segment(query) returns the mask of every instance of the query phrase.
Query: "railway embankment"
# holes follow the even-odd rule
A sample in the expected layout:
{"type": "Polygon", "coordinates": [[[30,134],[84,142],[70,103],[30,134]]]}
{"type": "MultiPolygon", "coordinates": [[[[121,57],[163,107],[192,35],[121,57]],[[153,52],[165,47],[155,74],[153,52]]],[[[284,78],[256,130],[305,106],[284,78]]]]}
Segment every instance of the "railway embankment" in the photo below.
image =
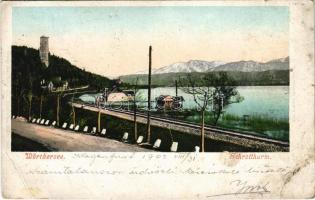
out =
{"type": "MultiPolygon", "coordinates": [[[[206,140],[208,140],[208,146],[214,146],[207,149],[210,151],[253,151],[276,152],[285,152],[289,151],[289,142],[274,139],[260,136],[249,133],[241,133],[234,131],[226,130],[213,127],[206,127],[205,130],[206,135],[205,136],[206,140]],[[223,147],[217,147],[221,145],[223,147]]],[[[162,118],[151,116],[151,126],[160,129],[168,130],[170,132],[172,131],[177,137],[181,139],[185,137],[190,138],[187,140],[198,141],[200,134],[200,126],[195,124],[180,121],[169,119],[162,118]]],[[[134,117],[133,112],[121,110],[110,109],[106,109],[98,108],[94,106],[77,103],[73,103],[73,106],[80,109],[96,113],[100,113],[107,116],[111,116],[116,118],[130,123],[134,121],[134,117]]],[[[146,115],[142,113],[138,113],[136,119],[137,123],[141,125],[146,125],[147,121],[146,115]]],[[[198,145],[198,142],[191,142],[192,150],[194,145],[198,145]]],[[[170,136],[173,141],[175,136],[170,136]]],[[[187,147],[182,150],[187,152],[187,147]]],[[[152,139],[155,140],[156,138],[152,139]]]]}

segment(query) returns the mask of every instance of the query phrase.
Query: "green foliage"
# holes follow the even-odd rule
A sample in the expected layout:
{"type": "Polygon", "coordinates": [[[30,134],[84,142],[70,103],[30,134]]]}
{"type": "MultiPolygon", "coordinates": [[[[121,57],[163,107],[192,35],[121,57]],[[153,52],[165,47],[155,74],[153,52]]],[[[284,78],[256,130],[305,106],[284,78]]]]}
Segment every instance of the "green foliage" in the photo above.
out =
{"type": "MultiPolygon", "coordinates": [[[[282,119],[277,119],[270,116],[254,115],[249,116],[246,120],[242,117],[236,115],[230,114],[224,114],[219,120],[217,126],[228,129],[241,132],[251,132],[251,133],[263,136],[268,136],[276,139],[288,141],[289,139],[289,124],[288,120],[282,119]]],[[[196,110],[192,111],[186,111],[184,115],[177,117],[183,120],[195,123],[199,123],[201,118],[200,113],[196,110]]],[[[208,125],[212,125],[214,121],[214,116],[210,113],[206,113],[205,118],[205,123],[208,125]]]]}
{"type": "Polygon", "coordinates": [[[233,103],[238,103],[244,99],[240,96],[237,90],[235,85],[235,81],[229,77],[228,76],[226,72],[220,72],[216,74],[207,74],[204,78],[205,83],[203,84],[207,84],[213,87],[212,93],[211,97],[212,97],[211,101],[212,107],[212,112],[214,116],[215,120],[214,121],[214,125],[216,125],[220,116],[222,113],[224,108],[229,105],[233,103]]]}
{"type": "MultiPolygon", "coordinates": [[[[39,113],[37,103],[38,105],[40,95],[44,94],[40,86],[40,82],[42,79],[49,80],[56,79],[57,77],[61,77],[62,81],[68,81],[70,87],[74,87],[86,85],[89,85],[91,89],[101,89],[105,87],[111,87],[113,83],[112,80],[102,76],[88,72],[73,65],[65,59],[52,55],[49,56],[49,66],[47,67],[41,63],[38,50],[22,46],[12,46],[12,112],[16,115],[21,115],[28,116],[28,106],[31,98],[34,98],[34,103],[31,113],[39,113]]],[[[43,112],[51,115],[54,111],[49,111],[44,109],[55,109],[56,103],[50,100],[51,108],[43,108],[43,112]]]]}
{"type": "Polygon", "coordinates": [[[27,99],[29,103],[30,104],[31,104],[33,97],[32,91],[30,90],[29,89],[27,95],[27,99]]]}
{"type": "MultiPolygon", "coordinates": [[[[22,78],[21,80],[24,84],[29,85],[30,80],[28,79],[33,79],[32,82],[39,83],[42,78],[48,80],[53,79],[56,77],[60,77],[64,80],[68,81],[70,87],[73,87],[85,85],[89,85],[93,88],[99,89],[104,87],[108,87],[113,84],[111,80],[105,77],[86,71],[75,66],[65,59],[54,55],[49,55],[49,67],[45,67],[40,61],[39,54],[38,50],[33,49],[28,47],[12,46],[12,79],[14,82],[18,78],[22,78]]],[[[38,84],[32,84],[37,86],[37,89],[39,89],[38,84]]]]}
{"type": "Polygon", "coordinates": [[[194,98],[194,100],[200,111],[202,111],[202,116],[207,109],[211,104],[211,111],[214,117],[214,125],[217,125],[218,120],[223,111],[225,107],[233,103],[239,103],[243,98],[239,94],[236,88],[234,80],[228,76],[226,72],[221,72],[214,74],[208,74],[197,81],[189,75],[186,79],[180,79],[180,83],[182,87],[182,90],[188,94],[191,94],[194,98]]]}
{"type": "Polygon", "coordinates": [[[87,123],[87,120],[84,118],[80,118],[77,123],[80,127],[84,127],[87,123]]]}
{"type": "Polygon", "coordinates": [[[276,119],[268,116],[256,115],[248,116],[248,119],[245,120],[244,118],[237,116],[229,114],[225,115],[224,115],[219,123],[221,127],[231,128],[235,130],[245,131],[249,131],[254,132],[260,135],[267,136],[277,139],[288,141],[289,139],[289,124],[288,120],[282,119],[276,119]]]}

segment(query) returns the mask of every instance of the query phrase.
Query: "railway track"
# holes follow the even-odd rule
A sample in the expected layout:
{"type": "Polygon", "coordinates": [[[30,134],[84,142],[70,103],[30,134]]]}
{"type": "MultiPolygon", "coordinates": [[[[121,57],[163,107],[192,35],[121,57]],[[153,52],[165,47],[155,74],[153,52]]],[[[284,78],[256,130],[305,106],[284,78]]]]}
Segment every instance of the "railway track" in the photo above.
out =
{"type": "MultiPolygon", "coordinates": [[[[205,128],[206,133],[209,132],[214,132],[214,133],[226,135],[234,137],[243,138],[265,143],[274,144],[278,146],[287,147],[289,147],[289,142],[278,140],[271,138],[267,137],[259,136],[254,133],[248,132],[240,132],[228,130],[223,128],[219,128],[207,125],[205,128]]],[[[153,115],[153,117],[151,114],[151,119],[162,122],[180,126],[187,127],[198,130],[200,129],[200,125],[195,123],[187,122],[182,120],[172,119],[165,117],[158,117],[153,115]]],[[[130,115],[132,116],[134,115],[133,111],[124,110],[122,109],[107,108],[102,110],[107,110],[113,112],[130,115]]],[[[80,105],[85,107],[87,106],[92,107],[96,109],[100,109],[95,105],[79,103],[80,105]]],[[[137,112],[137,117],[141,117],[145,118],[147,117],[146,113],[137,112]]]]}

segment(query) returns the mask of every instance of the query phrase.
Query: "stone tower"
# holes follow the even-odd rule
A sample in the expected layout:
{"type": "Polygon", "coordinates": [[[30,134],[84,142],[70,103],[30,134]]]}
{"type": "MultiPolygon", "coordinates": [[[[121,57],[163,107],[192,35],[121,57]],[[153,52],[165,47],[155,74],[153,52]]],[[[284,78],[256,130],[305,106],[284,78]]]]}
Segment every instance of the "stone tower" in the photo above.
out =
{"type": "Polygon", "coordinates": [[[46,66],[47,68],[49,64],[49,45],[48,41],[49,37],[43,36],[41,36],[40,39],[40,47],[39,51],[41,62],[45,64],[46,66]]]}

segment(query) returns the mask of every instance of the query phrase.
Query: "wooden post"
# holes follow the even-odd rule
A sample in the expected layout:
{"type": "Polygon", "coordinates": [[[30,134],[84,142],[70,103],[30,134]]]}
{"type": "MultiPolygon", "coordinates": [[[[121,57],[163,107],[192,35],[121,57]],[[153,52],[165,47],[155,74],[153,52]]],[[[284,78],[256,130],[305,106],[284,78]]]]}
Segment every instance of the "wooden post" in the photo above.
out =
{"type": "Polygon", "coordinates": [[[176,92],[175,90],[176,94],[175,96],[177,97],[178,95],[178,89],[177,80],[175,80],[175,86],[176,92]]]}
{"type": "Polygon", "coordinates": [[[41,118],[42,115],[42,105],[43,99],[43,95],[41,95],[40,98],[40,115],[39,115],[41,119],[42,117],[41,118]]]}
{"type": "Polygon", "coordinates": [[[136,95],[137,87],[135,84],[134,95],[134,99],[133,103],[134,101],[133,105],[134,109],[133,107],[134,111],[134,139],[136,143],[137,137],[137,125],[136,116],[137,112],[136,107],[136,95]]]}
{"type": "Polygon", "coordinates": [[[60,104],[59,106],[60,102],[60,94],[57,94],[57,109],[56,116],[57,120],[56,118],[57,124],[58,127],[59,125],[59,114],[60,104]]]}
{"type": "Polygon", "coordinates": [[[205,150],[205,137],[204,133],[205,134],[204,130],[205,124],[204,117],[205,119],[205,110],[202,110],[202,118],[201,133],[201,152],[204,152],[205,150]]]}
{"type": "Polygon", "coordinates": [[[99,108],[98,117],[98,131],[100,134],[101,130],[100,122],[101,120],[101,112],[99,108]]]}
{"type": "Polygon", "coordinates": [[[108,117],[105,113],[105,118],[104,116],[105,122],[105,128],[108,129],[109,128],[108,123],[108,117]]]}
{"type": "Polygon", "coordinates": [[[31,97],[29,104],[30,104],[29,107],[28,115],[28,119],[29,121],[31,117],[32,103],[32,99],[31,97]]]}
{"type": "Polygon", "coordinates": [[[149,66],[148,83],[148,106],[147,110],[148,108],[147,115],[147,142],[150,143],[151,131],[150,122],[150,118],[151,102],[151,61],[152,63],[151,58],[152,47],[150,45],[149,50],[149,66]]]}
{"type": "Polygon", "coordinates": [[[134,90],[134,100],[133,104],[134,103],[133,105],[134,109],[133,107],[134,111],[134,142],[136,143],[138,137],[137,132],[137,115],[136,117],[137,113],[137,106],[136,102],[137,102],[136,96],[138,83],[138,78],[137,78],[135,83],[134,90]]]}
{"type": "Polygon", "coordinates": [[[71,100],[72,114],[72,121],[74,122],[72,122],[74,126],[76,126],[76,122],[75,118],[76,120],[75,111],[75,107],[73,105],[74,95],[73,93],[71,100]]]}
{"type": "Polygon", "coordinates": [[[208,99],[208,94],[206,91],[204,94],[204,99],[202,111],[202,118],[201,133],[201,152],[204,152],[205,150],[205,129],[204,131],[205,127],[205,116],[206,106],[208,99]]]}
{"type": "Polygon", "coordinates": [[[18,94],[17,101],[17,116],[21,115],[20,114],[20,98],[18,94]]]}
{"type": "Polygon", "coordinates": [[[73,123],[75,127],[76,125],[76,119],[75,108],[72,103],[72,107],[73,119],[73,123]]]}

